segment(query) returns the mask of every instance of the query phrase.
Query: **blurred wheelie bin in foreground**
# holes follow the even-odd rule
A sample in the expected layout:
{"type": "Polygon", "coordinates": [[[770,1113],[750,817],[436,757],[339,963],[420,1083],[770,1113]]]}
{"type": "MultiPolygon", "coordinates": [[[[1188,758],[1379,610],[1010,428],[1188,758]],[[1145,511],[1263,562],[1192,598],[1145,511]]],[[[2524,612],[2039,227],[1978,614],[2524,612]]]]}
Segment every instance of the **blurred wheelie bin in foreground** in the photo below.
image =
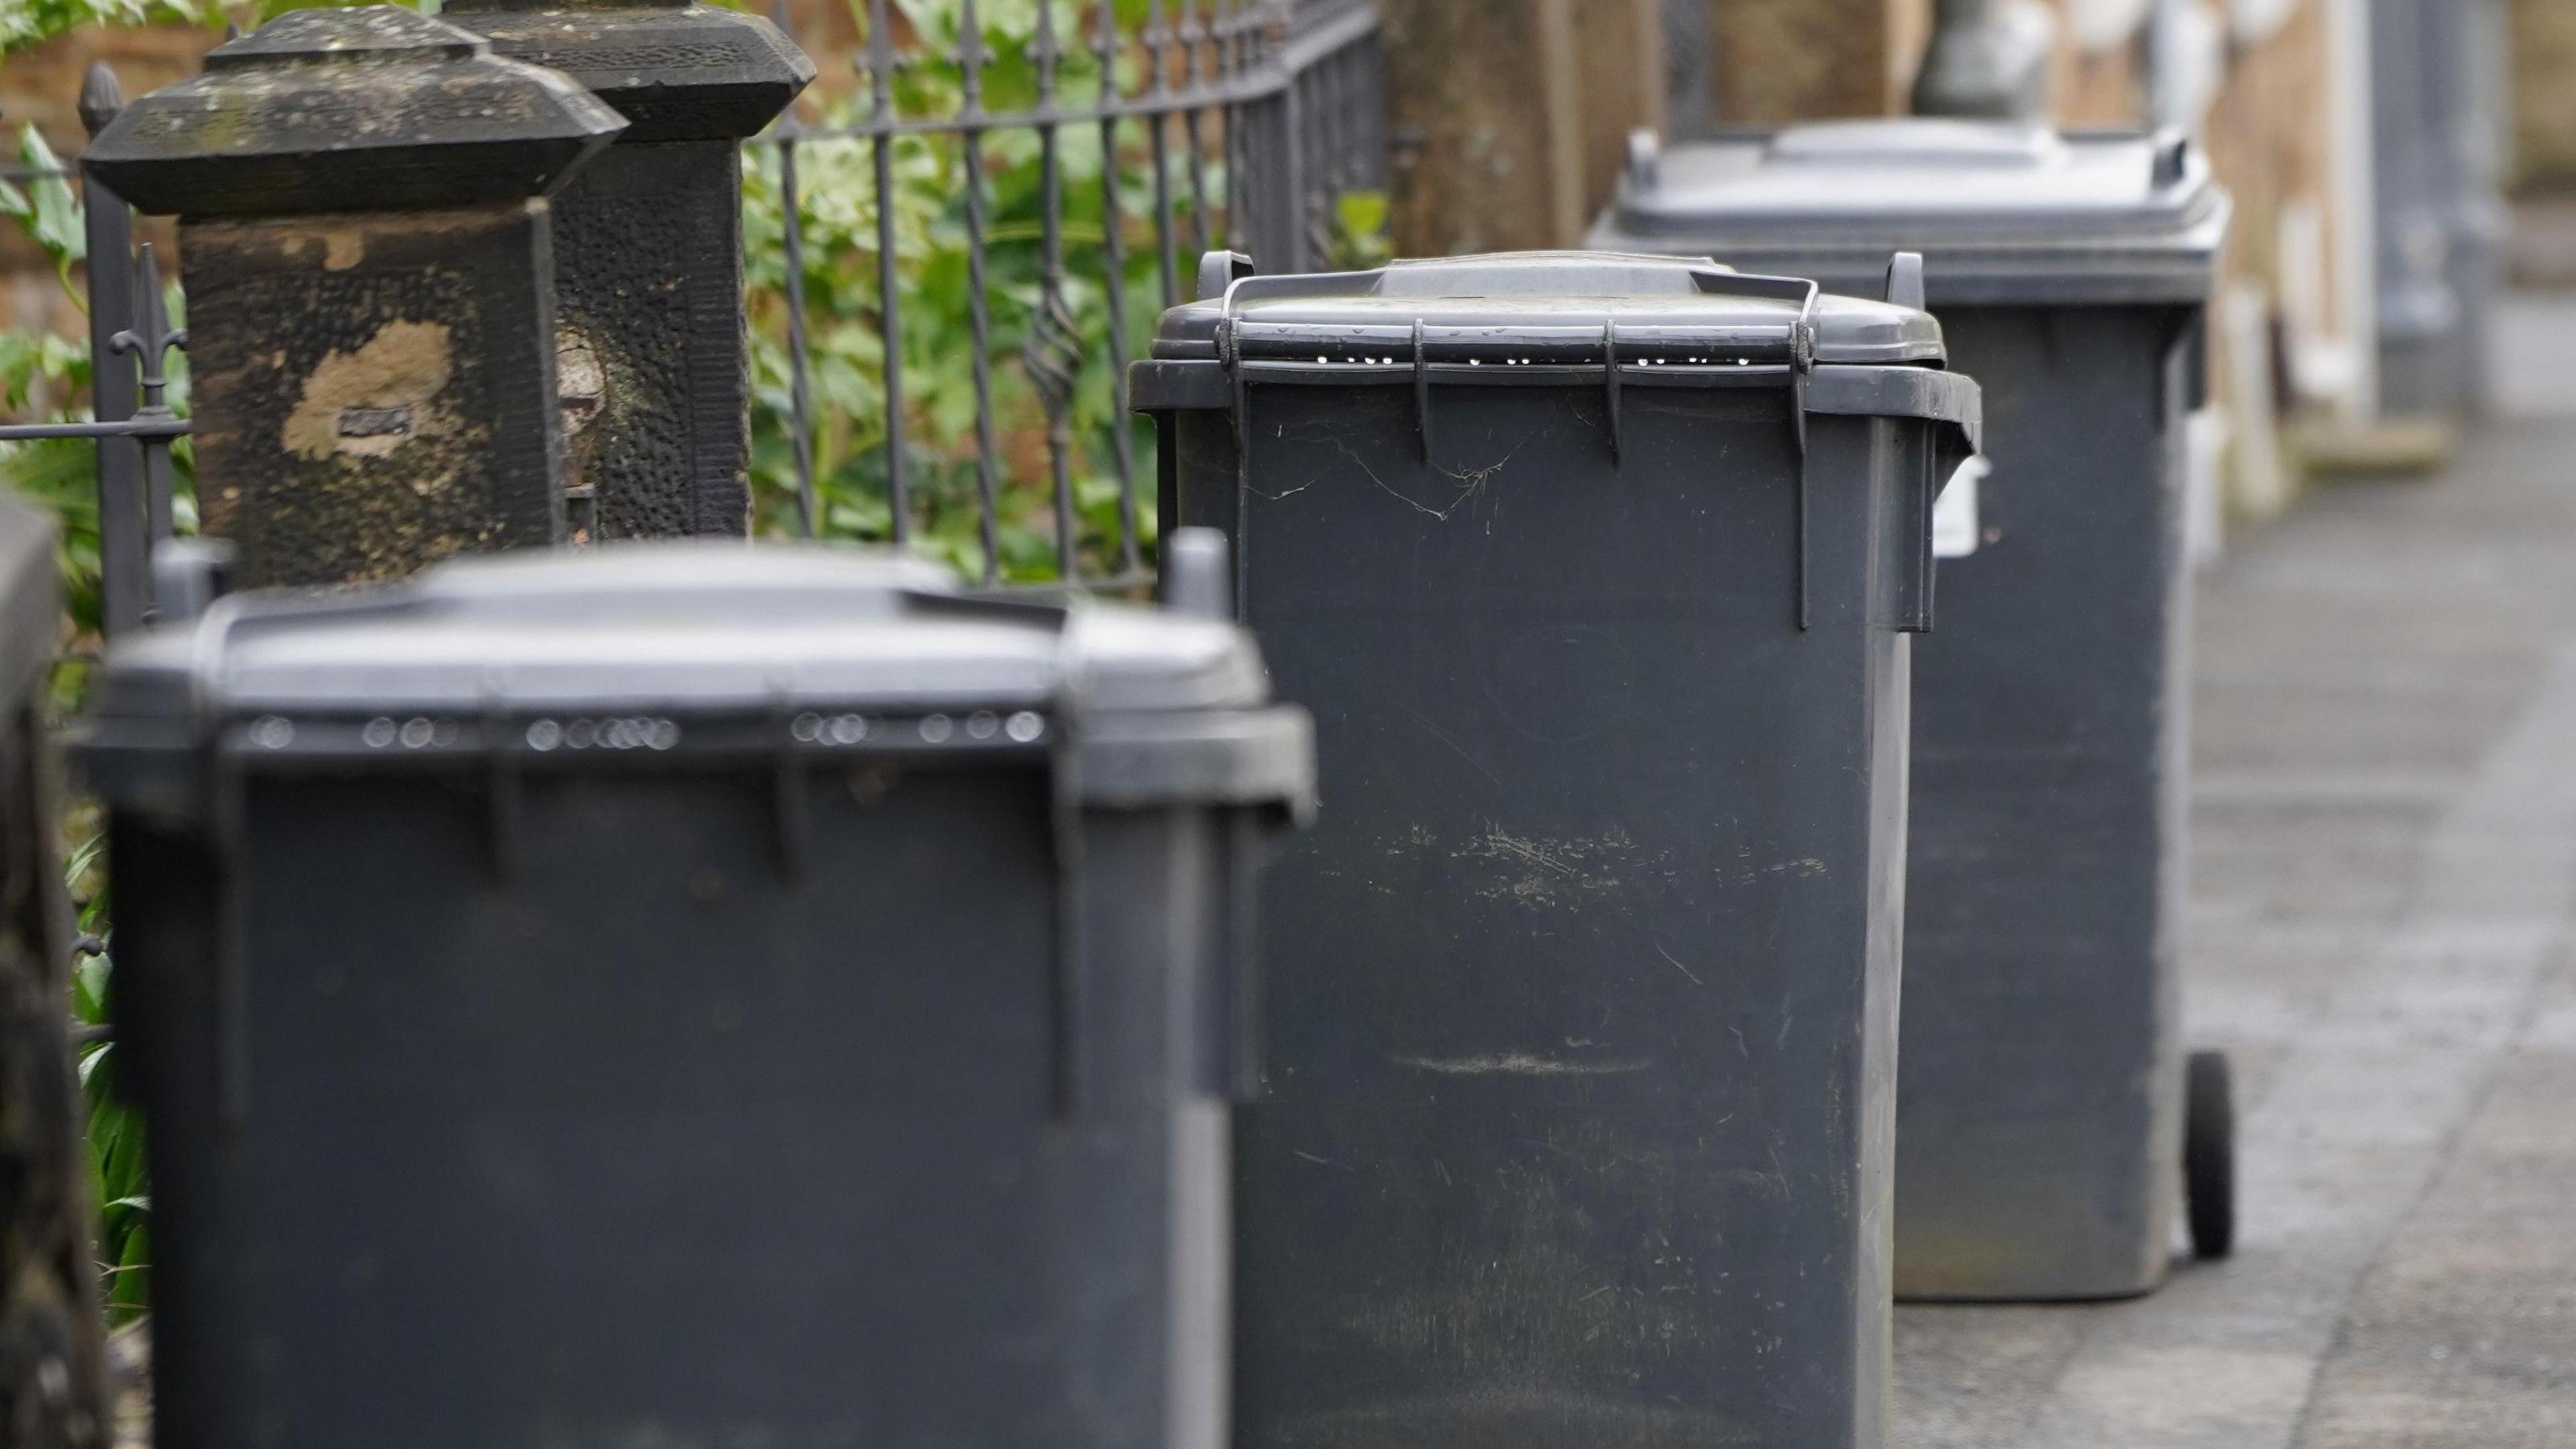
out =
{"type": "Polygon", "coordinates": [[[1875,287],[1869,256],[1916,247],[1953,362],[1985,390],[1985,474],[1946,506],[1975,512],[1940,565],[1941,629],[1918,645],[1914,686],[1913,795],[1898,1136],[1896,1287],[1901,1296],[2018,1299],[2099,1298],[2148,1291],[2164,1278],[2188,1154],[2193,1233],[2203,1253],[2224,1253],[2232,1228],[2232,1149],[2223,1058],[2185,1060],[2180,1034],[2178,959],[2187,765],[2189,583],[2183,544],[2184,418],[2202,389],[2203,320],[2230,208],[2201,157],[2178,137],[2078,135],[2007,123],[1900,120],[1813,125],[1661,151],[1641,141],[1614,209],[1595,231],[1600,244],[1726,256],[1741,265],[1816,275],[1830,288],[1875,287]]]}
{"type": "Polygon", "coordinates": [[[255,1444],[944,1444],[1216,1448],[1223,1442],[1225,1086],[1239,1067],[1237,944],[1249,937],[1252,851],[1311,790],[1306,717],[1274,705],[1248,636],[1221,619],[966,598],[935,565],[843,551],[673,544],[447,564],[406,585],[335,596],[244,594],[111,651],[82,758],[112,813],[118,1060],[148,1113],[154,1185],[156,1405],[173,1443],[239,1449],[255,1444]]]}
{"type": "Polygon", "coordinates": [[[1889,1339],[1888,1230],[1910,633],[1930,620],[1930,517],[1939,485],[1974,446],[1976,385],[1949,371],[1928,315],[1699,262],[1568,253],[1459,258],[1336,276],[1232,277],[1221,253],[1133,373],[1134,404],[1160,419],[1164,520],[1225,528],[1235,539],[1237,600],[1283,687],[1315,711],[1325,810],[1266,883],[1265,1093],[1237,1113],[1237,1448],[1760,1444],[1796,1449],[1881,1443],[1889,1339]]]}

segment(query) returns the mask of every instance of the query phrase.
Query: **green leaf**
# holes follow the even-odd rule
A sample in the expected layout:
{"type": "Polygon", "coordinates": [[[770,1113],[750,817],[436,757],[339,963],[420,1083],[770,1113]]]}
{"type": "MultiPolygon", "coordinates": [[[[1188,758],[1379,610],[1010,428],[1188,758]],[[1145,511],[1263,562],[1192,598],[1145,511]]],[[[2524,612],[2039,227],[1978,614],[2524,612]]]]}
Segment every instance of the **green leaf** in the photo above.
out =
{"type": "Polygon", "coordinates": [[[98,25],[128,26],[160,21],[199,23],[207,15],[191,0],[8,0],[0,5],[0,54],[21,49],[85,26],[98,25]]]}
{"type": "Polygon", "coordinates": [[[66,166],[31,123],[20,128],[19,157],[25,167],[39,174],[28,183],[29,211],[20,222],[57,267],[57,271],[67,282],[71,267],[86,257],[86,240],[81,199],[66,166]]]}
{"type": "Polygon", "coordinates": [[[139,1316],[149,1308],[150,1229],[137,1218],[125,1236],[113,1261],[114,1269],[106,1275],[110,1324],[121,1324],[139,1316]]]}
{"type": "Polygon", "coordinates": [[[1377,191],[1353,191],[1343,195],[1336,205],[1342,227],[1346,232],[1356,236],[1383,233],[1388,217],[1389,205],[1387,195],[1377,191]]]}
{"type": "Polygon", "coordinates": [[[86,958],[79,963],[73,974],[74,1007],[76,1019],[85,1024],[97,1024],[104,1020],[107,986],[112,967],[108,957],[103,954],[86,958]]]}

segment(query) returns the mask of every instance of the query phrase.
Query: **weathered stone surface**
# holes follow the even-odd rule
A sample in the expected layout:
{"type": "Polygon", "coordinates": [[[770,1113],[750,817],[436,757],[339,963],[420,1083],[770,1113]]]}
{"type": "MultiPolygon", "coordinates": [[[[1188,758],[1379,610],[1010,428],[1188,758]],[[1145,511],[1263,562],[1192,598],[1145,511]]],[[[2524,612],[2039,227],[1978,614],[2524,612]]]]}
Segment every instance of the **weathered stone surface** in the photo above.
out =
{"type": "Polygon", "coordinates": [[[596,539],[748,532],[748,345],[745,331],[738,147],[729,139],[616,146],[554,201],[559,367],[574,496],[588,491],[596,539]]]}
{"type": "Polygon", "coordinates": [[[138,100],[101,134],[88,159],[97,176],[147,210],[179,212],[191,327],[198,497],[204,527],[236,540],[247,585],[322,584],[394,577],[456,552],[551,544],[565,537],[549,193],[611,141],[623,120],[574,82],[551,71],[494,56],[481,36],[405,10],[297,11],[209,53],[207,74],[138,100]]]}
{"type": "Polygon", "coordinates": [[[754,134],[777,116],[816,75],[812,61],[766,19],[685,0],[649,0],[645,3],[604,3],[600,0],[450,0],[441,16],[489,38],[500,55],[568,73],[628,120],[628,142],[739,138],[754,134]]]}
{"type": "Polygon", "coordinates": [[[207,53],[204,74],[136,100],[93,143],[83,159],[95,174],[143,211],[196,217],[474,205],[546,194],[623,128],[616,113],[561,74],[491,56],[489,44],[468,31],[388,5],[349,10],[294,12],[207,53]]]}
{"type": "Polygon", "coordinates": [[[454,0],[443,14],[489,38],[500,53],[572,74],[626,116],[631,126],[614,149],[575,178],[556,200],[556,264],[562,328],[558,338],[575,540],[740,533],[748,532],[749,368],[743,305],[739,140],[771,122],[815,75],[812,62],[766,20],[684,0],[613,4],[574,0],[454,0]]]}
{"type": "Polygon", "coordinates": [[[555,417],[555,326],[546,202],[535,200],[445,211],[196,222],[185,233],[201,517],[207,530],[236,540],[245,585],[320,584],[395,577],[457,552],[551,544],[561,535],[560,436],[555,417]]]}

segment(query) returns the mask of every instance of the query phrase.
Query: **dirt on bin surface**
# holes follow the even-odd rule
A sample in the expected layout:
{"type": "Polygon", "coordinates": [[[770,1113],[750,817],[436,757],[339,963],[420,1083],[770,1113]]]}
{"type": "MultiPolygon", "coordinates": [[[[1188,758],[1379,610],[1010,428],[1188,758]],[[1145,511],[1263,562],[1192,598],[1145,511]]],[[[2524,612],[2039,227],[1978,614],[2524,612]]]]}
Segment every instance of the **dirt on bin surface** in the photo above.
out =
{"type": "Polygon", "coordinates": [[[1911,1449],[2553,1449],[2576,1443],[2576,957],[2576,468],[2576,377],[2521,378],[2520,392],[2556,390],[2556,414],[2470,424],[2455,464],[2430,478],[2329,483],[2282,520],[2236,541],[2199,590],[2191,906],[2186,931],[2188,1041],[2232,1053],[2240,1114],[2240,1249],[2229,1263],[2182,1265],[2164,1291],[2130,1303],[2050,1307],[1904,1307],[1897,1322],[1897,1445],[1911,1449]]]}

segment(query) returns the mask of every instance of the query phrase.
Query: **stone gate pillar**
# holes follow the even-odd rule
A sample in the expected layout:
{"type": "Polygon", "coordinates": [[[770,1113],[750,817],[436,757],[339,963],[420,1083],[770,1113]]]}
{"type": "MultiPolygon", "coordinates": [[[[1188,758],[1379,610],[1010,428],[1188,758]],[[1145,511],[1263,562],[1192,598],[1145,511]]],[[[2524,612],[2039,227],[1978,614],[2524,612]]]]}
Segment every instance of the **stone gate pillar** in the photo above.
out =
{"type": "Polygon", "coordinates": [[[815,75],[811,60],[767,20],[686,0],[448,0],[443,17],[486,36],[499,54],[566,72],[627,118],[629,128],[604,157],[582,171],[555,200],[559,348],[576,539],[746,533],[749,519],[749,367],[743,296],[740,142],[775,119],[815,75]]]}
{"type": "Polygon", "coordinates": [[[493,55],[480,36],[406,10],[381,7],[293,12],[209,52],[202,75],[138,99],[97,137],[84,159],[91,174],[145,212],[178,214],[189,324],[199,510],[206,531],[234,538],[244,585],[333,583],[398,576],[452,553],[558,542],[565,518],[555,376],[555,302],[547,196],[622,129],[618,115],[565,76],[493,55]]]}

